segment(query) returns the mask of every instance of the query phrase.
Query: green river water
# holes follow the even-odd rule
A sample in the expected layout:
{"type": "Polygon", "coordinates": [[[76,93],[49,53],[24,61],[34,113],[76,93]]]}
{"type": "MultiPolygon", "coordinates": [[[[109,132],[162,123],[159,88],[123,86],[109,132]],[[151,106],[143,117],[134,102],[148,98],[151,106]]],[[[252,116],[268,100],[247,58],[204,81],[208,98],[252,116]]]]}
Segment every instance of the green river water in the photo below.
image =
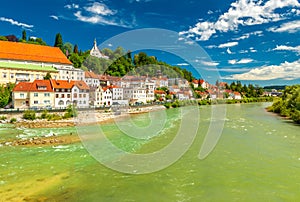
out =
{"type": "MultiPolygon", "coordinates": [[[[97,162],[86,150],[81,143],[57,146],[35,147],[29,147],[0,145],[0,201],[114,201],[160,201],[164,202],[175,201],[181,202],[186,201],[274,201],[300,201],[300,127],[263,109],[271,103],[256,103],[254,104],[244,104],[226,105],[227,109],[226,121],[221,138],[212,153],[205,160],[199,160],[198,155],[210,122],[211,106],[200,106],[200,118],[198,134],[189,150],[176,162],[169,167],[160,171],[148,174],[136,175],[121,173],[110,169],[97,162]]],[[[136,140],[123,135],[113,123],[109,123],[102,126],[112,142],[122,149],[129,152],[146,153],[155,151],[170,143],[178,126],[178,109],[166,110],[168,120],[162,135],[146,140],[136,140]]],[[[0,129],[0,141],[48,134],[52,132],[58,135],[71,133],[76,134],[76,128],[30,129],[19,129],[7,124],[1,124],[0,129]]],[[[133,117],[136,124],[150,124],[146,114],[140,114],[133,117]]]]}

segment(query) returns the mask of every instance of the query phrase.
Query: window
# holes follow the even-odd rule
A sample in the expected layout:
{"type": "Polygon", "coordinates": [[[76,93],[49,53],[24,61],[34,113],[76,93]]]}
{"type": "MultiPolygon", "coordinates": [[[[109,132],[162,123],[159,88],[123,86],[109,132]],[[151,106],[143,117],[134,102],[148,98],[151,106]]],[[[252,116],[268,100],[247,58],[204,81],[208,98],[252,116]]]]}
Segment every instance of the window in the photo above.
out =
{"type": "Polygon", "coordinates": [[[79,98],[82,98],[82,94],[79,94],[79,98]]]}
{"type": "Polygon", "coordinates": [[[46,105],[50,105],[50,100],[44,100],[44,104],[46,105]]]}
{"type": "Polygon", "coordinates": [[[72,96],[69,94],[67,94],[67,98],[70,98],[72,96]]]}
{"type": "Polygon", "coordinates": [[[38,97],[38,93],[34,93],[34,97],[38,97]]]}
{"type": "Polygon", "coordinates": [[[38,104],[38,101],[36,100],[35,99],[34,104],[38,104]]]}
{"type": "Polygon", "coordinates": [[[83,97],[86,98],[86,94],[83,94],[83,97]]]}
{"type": "Polygon", "coordinates": [[[59,98],[59,94],[56,94],[56,98],[59,98]]]}
{"type": "Polygon", "coordinates": [[[14,74],[12,72],[10,75],[11,80],[12,79],[14,78],[14,74]]]}
{"type": "Polygon", "coordinates": [[[74,98],[77,98],[77,93],[74,93],[74,98]]]}
{"type": "Polygon", "coordinates": [[[25,97],[24,93],[21,93],[20,96],[20,98],[24,98],[25,97]]]}
{"type": "Polygon", "coordinates": [[[3,73],[2,76],[3,78],[7,78],[7,73],[3,73]]]}
{"type": "Polygon", "coordinates": [[[50,97],[50,93],[44,93],[44,97],[50,97]]]}
{"type": "Polygon", "coordinates": [[[66,96],[63,94],[62,93],[61,98],[64,98],[66,96]]]}

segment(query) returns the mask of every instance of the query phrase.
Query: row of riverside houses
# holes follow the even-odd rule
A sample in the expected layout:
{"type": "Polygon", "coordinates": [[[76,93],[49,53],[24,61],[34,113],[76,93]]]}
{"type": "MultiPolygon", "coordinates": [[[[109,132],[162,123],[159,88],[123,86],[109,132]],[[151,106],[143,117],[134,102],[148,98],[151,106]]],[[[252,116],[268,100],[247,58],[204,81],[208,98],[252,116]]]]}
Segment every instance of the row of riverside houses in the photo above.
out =
{"type": "MultiPolygon", "coordinates": [[[[160,74],[156,77],[149,78],[148,76],[126,76],[122,78],[105,75],[98,75],[90,71],[85,72],[81,69],[75,68],[62,51],[56,47],[45,46],[14,42],[0,41],[0,84],[17,83],[13,91],[13,108],[43,108],[47,107],[56,108],[64,108],[71,104],[75,104],[79,107],[88,107],[93,106],[97,107],[110,106],[114,104],[125,105],[132,103],[146,103],[155,100],[155,93],[162,93],[154,90],[158,87],[168,87],[171,94],[181,100],[185,100],[193,98],[193,93],[189,88],[189,82],[183,79],[177,78],[170,78],[164,77],[160,74]],[[42,80],[47,73],[51,74],[52,79],[48,80],[42,80]]],[[[95,57],[105,58],[98,48],[97,49],[96,40],[90,54],[95,57]]]]}

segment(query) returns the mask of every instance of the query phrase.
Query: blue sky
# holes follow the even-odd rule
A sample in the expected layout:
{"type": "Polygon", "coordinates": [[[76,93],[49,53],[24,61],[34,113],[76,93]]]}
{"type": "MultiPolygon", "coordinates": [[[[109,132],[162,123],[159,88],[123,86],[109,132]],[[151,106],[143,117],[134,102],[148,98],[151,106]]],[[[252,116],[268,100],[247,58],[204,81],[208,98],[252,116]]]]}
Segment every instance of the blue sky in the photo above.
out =
{"type": "MultiPolygon", "coordinates": [[[[99,44],[119,34],[129,31],[144,28],[160,28],[178,32],[178,40],[184,42],[188,45],[195,43],[204,49],[210,58],[199,57],[195,54],[192,64],[170,55],[155,52],[158,59],[174,65],[178,64],[195,72],[195,63],[204,70],[214,73],[218,71],[224,81],[239,80],[245,83],[253,82],[261,85],[282,84],[291,84],[300,83],[300,2],[296,0],[213,0],[208,1],[200,0],[179,0],[175,1],[163,0],[79,0],[46,0],[42,1],[32,0],[22,1],[18,0],[13,3],[7,1],[1,2],[0,13],[0,35],[14,34],[19,38],[23,29],[27,31],[28,36],[42,37],[49,45],[53,45],[55,36],[58,32],[62,34],[64,42],[70,42],[78,45],[81,50],[89,50],[92,46],[95,37],[99,44]]],[[[113,49],[120,44],[106,44],[113,49]]]]}

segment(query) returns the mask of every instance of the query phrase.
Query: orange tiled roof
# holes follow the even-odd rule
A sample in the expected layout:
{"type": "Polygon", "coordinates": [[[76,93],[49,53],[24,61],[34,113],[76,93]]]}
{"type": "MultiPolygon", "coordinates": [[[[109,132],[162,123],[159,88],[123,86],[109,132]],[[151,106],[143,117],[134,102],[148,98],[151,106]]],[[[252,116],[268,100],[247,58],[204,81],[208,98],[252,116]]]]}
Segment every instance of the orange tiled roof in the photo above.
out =
{"type": "Polygon", "coordinates": [[[79,80],[81,81],[75,81],[75,84],[79,89],[84,90],[89,90],[90,89],[88,85],[83,81],[79,80]]]}
{"type": "Polygon", "coordinates": [[[53,63],[66,64],[70,65],[72,64],[58,47],[54,47],[46,46],[31,44],[22,43],[18,42],[0,41],[0,59],[12,60],[27,61],[31,61],[49,63],[53,63]]]}
{"type": "Polygon", "coordinates": [[[19,83],[14,87],[13,92],[28,92],[30,90],[32,83],[30,82],[21,82],[19,83]]]}
{"type": "Polygon", "coordinates": [[[74,81],[60,80],[56,80],[52,79],[50,80],[53,88],[56,89],[71,89],[73,86],[75,82],[74,81]]]}
{"type": "Polygon", "coordinates": [[[32,92],[53,92],[53,91],[50,80],[34,80],[32,84],[29,91],[32,92]]]}

